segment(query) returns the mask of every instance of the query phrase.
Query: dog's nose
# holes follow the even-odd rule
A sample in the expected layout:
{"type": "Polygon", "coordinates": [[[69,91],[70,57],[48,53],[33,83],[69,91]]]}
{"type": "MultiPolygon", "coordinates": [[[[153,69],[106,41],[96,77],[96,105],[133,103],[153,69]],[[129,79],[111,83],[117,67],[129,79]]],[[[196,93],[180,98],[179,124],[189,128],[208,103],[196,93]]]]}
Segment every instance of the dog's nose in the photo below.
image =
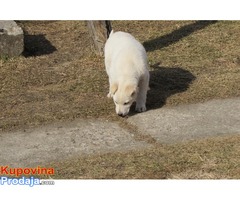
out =
{"type": "Polygon", "coordinates": [[[122,113],[118,113],[119,116],[123,117],[126,116],[122,113]]]}

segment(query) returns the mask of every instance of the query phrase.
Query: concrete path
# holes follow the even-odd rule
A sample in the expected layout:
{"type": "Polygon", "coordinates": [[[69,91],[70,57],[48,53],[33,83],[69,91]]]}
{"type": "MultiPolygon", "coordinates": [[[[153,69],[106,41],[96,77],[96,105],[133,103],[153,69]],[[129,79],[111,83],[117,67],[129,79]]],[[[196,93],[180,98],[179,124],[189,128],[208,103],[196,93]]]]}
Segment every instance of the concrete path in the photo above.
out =
{"type": "MultiPolygon", "coordinates": [[[[50,162],[73,158],[85,154],[91,154],[111,152],[127,151],[135,149],[139,149],[150,148],[152,144],[150,144],[146,141],[135,140],[134,134],[127,129],[121,128],[118,124],[104,120],[82,120],[84,119],[71,122],[60,123],[56,123],[52,125],[39,127],[34,129],[22,130],[11,132],[0,132],[0,162],[1,166],[7,165],[13,167],[32,167],[50,162]]],[[[160,143],[171,143],[180,142],[192,139],[197,139],[206,137],[210,137],[227,134],[240,134],[240,98],[234,98],[222,100],[213,100],[209,102],[168,108],[164,107],[160,109],[152,110],[129,117],[126,122],[137,127],[136,133],[141,131],[141,134],[155,138],[160,143]]]]}
{"type": "Polygon", "coordinates": [[[149,146],[147,143],[134,140],[134,136],[127,131],[123,129],[117,124],[103,120],[76,120],[76,121],[65,123],[57,123],[52,125],[40,127],[38,128],[7,133],[0,133],[0,165],[8,165],[12,167],[33,167],[47,162],[58,161],[78,156],[89,154],[103,153],[117,151],[127,151],[129,150],[145,148],[149,146]]]}
{"type": "Polygon", "coordinates": [[[148,111],[142,114],[136,115],[128,119],[128,122],[137,126],[142,133],[148,134],[155,138],[158,142],[163,143],[172,143],[185,141],[191,139],[195,139],[207,137],[210,137],[227,134],[240,134],[240,98],[231,98],[233,99],[217,100],[213,100],[205,103],[201,103],[189,105],[183,105],[176,107],[153,110],[148,111]]]}

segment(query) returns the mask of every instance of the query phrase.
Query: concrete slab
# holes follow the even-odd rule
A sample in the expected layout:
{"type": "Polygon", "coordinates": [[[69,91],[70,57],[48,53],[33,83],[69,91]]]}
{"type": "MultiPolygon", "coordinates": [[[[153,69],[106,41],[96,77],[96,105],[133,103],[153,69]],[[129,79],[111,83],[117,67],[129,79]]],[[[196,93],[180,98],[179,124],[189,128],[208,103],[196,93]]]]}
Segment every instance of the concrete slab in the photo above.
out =
{"type": "Polygon", "coordinates": [[[0,20],[0,56],[7,56],[9,57],[18,56],[23,52],[24,48],[24,40],[23,31],[16,23],[16,22],[8,20],[0,20]]]}
{"type": "Polygon", "coordinates": [[[128,118],[128,122],[138,127],[141,133],[145,134],[150,135],[155,138],[158,142],[163,143],[171,143],[182,142],[188,140],[209,137],[227,134],[240,134],[240,98],[231,98],[233,99],[218,100],[214,100],[204,103],[195,104],[191,105],[184,105],[176,107],[168,108],[163,108],[155,110],[150,110],[144,113],[138,114],[128,118]]]}
{"type": "Polygon", "coordinates": [[[49,126],[45,126],[37,128],[14,132],[4,132],[0,133],[0,162],[2,166],[7,165],[13,167],[34,167],[48,162],[64,160],[65,159],[69,159],[86,154],[93,154],[117,151],[125,151],[150,147],[150,145],[144,142],[139,141],[135,141],[133,136],[128,131],[123,129],[117,124],[103,120],[77,120],[72,122],[60,123],[49,126]]]}

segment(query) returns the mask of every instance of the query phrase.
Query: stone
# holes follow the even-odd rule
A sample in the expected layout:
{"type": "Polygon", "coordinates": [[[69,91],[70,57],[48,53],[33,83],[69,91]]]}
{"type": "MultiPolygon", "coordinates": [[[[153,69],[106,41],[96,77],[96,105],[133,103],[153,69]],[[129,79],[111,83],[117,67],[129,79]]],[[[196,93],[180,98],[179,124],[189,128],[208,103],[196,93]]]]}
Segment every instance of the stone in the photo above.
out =
{"type": "Polygon", "coordinates": [[[24,48],[24,38],[23,31],[16,23],[16,22],[8,20],[0,20],[0,57],[13,57],[18,56],[23,52],[24,48]]]}

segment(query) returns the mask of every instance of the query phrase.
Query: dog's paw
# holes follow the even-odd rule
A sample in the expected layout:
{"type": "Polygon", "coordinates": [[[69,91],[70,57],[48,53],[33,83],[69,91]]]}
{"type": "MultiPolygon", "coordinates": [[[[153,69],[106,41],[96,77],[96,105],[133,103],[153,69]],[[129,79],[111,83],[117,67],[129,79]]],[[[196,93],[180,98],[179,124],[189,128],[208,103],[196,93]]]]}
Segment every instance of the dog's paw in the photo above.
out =
{"type": "Polygon", "coordinates": [[[138,112],[142,112],[146,111],[146,106],[144,105],[136,105],[135,111],[136,110],[138,112]]]}
{"type": "Polygon", "coordinates": [[[109,92],[107,96],[108,98],[112,98],[114,96],[109,92]]]}

